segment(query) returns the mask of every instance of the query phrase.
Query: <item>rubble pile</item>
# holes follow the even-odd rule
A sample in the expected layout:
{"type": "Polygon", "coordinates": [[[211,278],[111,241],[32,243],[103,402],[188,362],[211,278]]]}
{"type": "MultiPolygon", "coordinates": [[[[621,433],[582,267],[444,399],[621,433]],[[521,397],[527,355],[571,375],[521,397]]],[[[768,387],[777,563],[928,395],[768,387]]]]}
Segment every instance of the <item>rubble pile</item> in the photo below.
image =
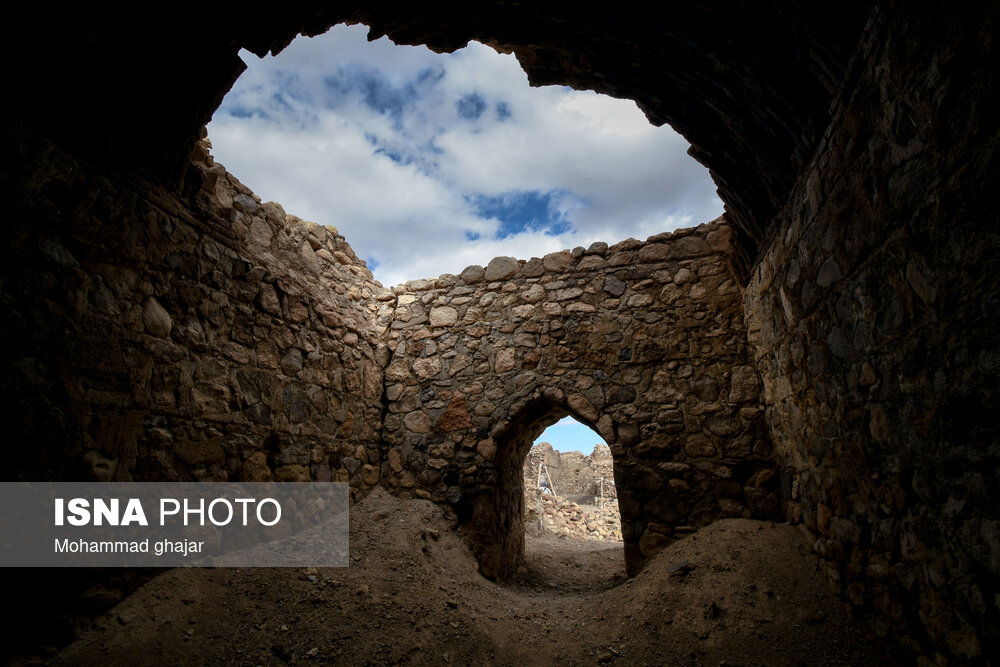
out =
{"type": "Polygon", "coordinates": [[[551,534],[570,538],[622,542],[621,523],[617,500],[606,501],[602,507],[591,505],[580,505],[566,498],[543,493],[541,497],[542,521],[542,531],[538,533],[538,518],[537,514],[538,496],[526,496],[526,505],[528,509],[527,525],[529,530],[539,534],[551,534]]]}

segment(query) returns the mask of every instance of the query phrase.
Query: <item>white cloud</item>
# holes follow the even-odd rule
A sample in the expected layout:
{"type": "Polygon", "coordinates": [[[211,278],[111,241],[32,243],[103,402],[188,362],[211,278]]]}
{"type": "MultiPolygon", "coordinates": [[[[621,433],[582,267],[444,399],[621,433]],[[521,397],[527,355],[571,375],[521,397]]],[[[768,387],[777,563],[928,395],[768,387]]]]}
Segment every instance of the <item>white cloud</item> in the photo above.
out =
{"type": "Polygon", "coordinates": [[[360,255],[376,260],[375,276],[385,284],[461,270],[469,264],[485,264],[497,254],[526,258],[603,239],[610,243],[632,236],[639,238],[712,219],[723,210],[707,171],[686,155],[687,143],[669,128],[652,128],[633,103],[560,87],[530,88],[516,60],[477,43],[452,55],[439,55],[421,47],[397,47],[384,38],[368,44],[363,26],[338,26],[322,37],[295,40],[279,57],[260,60],[246,53],[249,66],[208,127],[216,158],[263,198],[280,202],[289,212],[320,223],[337,226],[360,255]],[[501,221],[479,217],[471,200],[516,192],[558,193],[573,230],[548,234],[538,228],[495,239],[501,221]]]}

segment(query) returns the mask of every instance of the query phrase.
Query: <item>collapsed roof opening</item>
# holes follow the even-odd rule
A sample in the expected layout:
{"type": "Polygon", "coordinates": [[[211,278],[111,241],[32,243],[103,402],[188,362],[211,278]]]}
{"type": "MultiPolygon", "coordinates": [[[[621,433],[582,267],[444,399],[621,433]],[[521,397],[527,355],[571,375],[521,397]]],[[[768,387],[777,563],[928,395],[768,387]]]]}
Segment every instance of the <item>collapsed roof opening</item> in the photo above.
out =
{"type": "Polygon", "coordinates": [[[367,27],[339,25],[317,38],[296,40],[278,56],[258,59],[243,51],[249,68],[225,99],[208,128],[216,158],[265,199],[273,199],[295,215],[338,228],[384,285],[453,272],[500,255],[529,257],[601,241],[641,238],[719,217],[723,209],[707,170],[687,155],[689,144],[669,127],[653,127],[634,103],[563,86],[532,88],[516,59],[475,42],[451,54],[435,54],[425,47],[396,46],[386,38],[367,42],[367,27]]]}

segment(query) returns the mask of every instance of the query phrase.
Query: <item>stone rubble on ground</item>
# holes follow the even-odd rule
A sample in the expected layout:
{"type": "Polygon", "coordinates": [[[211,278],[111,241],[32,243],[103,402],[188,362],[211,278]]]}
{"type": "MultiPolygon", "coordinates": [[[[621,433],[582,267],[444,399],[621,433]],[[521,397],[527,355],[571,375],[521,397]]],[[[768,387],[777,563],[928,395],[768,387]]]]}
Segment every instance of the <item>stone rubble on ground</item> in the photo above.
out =
{"type": "MultiPolygon", "coordinates": [[[[568,538],[622,542],[621,523],[617,500],[606,501],[602,507],[595,506],[583,506],[563,497],[545,494],[541,495],[542,518],[542,534],[556,535],[568,538]]],[[[525,502],[528,512],[527,523],[529,531],[537,531],[537,514],[538,496],[526,492],[525,502]]]]}

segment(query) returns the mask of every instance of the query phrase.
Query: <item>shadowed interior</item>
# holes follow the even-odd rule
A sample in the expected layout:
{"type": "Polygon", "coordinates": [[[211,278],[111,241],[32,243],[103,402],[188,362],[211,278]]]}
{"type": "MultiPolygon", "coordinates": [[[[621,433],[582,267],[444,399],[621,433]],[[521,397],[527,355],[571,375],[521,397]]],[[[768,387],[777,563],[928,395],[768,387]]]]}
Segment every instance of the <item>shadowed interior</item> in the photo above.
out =
{"type": "MultiPolygon", "coordinates": [[[[10,208],[2,229],[3,389],[8,479],[334,479],[350,483],[356,499],[377,486],[459,508],[502,483],[507,467],[496,438],[560,369],[565,405],[587,399],[597,431],[636,466],[619,471],[622,513],[638,517],[626,535],[626,557],[640,565],[688,516],[703,521],[779,500],[784,517],[809,531],[822,568],[838,592],[906,655],[984,665],[1000,626],[1000,515],[997,504],[998,323],[996,197],[998,117],[997,6],[954,7],[939,3],[698,3],[639,10],[584,2],[570,12],[538,4],[482,3],[457,9],[402,4],[313,2],[268,6],[249,14],[205,5],[190,13],[171,4],[149,8],[156,16],[128,27],[112,9],[28,7],[4,65],[2,190],[10,208]],[[726,209],[726,245],[682,257],[717,227],[560,260],[540,274],[531,260],[498,272],[521,300],[532,280],[577,281],[578,296],[512,303],[471,316],[453,289],[492,290],[477,274],[391,292],[376,284],[343,237],[258,200],[210,158],[197,139],[243,67],[238,49],[274,54],[299,33],[319,34],[338,22],[363,23],[396,41],[452,51],[472,38],[517,56],[533,84],[560,83],[634,99],[655,124],[669,123],[692,143],[691,153],[711,170],[726,209]],[[505,318],[521,326],[534,318],[554,354],[533,358],[530,346],[501,357],[505,318]],[[719,297],[720,322],[696,320],[698,350],[672,345],[708,296],[719,297]],[[723,254],[729,271],[676,281],[684,263],[723,254]],[[467,357],[495,350],[463,372],[425,341],[467,345],[467,357]],[[551,324],[559,320],[591,355],[560,359],[551,324]],[[583,379],[599,369],[635,392],[595,397],[583,379]],[[603,289],[612,275],[626,287],[618,297],[603,289]],[[660,307],[671,327],[643,320],[660,307]],[[684,408],[669,408],[673,390],[683,395],[684,408]],[[686,496],[685,518],[669,515],[686,496]],[[482,377],[500,384],[473,392],[482,377]],[[430,294],[424,314],[411,306],[430,294]],[[593,330],[613,320],[618,331],[593,330]]],[[[493,522],[494,495],[487,513],[474,512],[480,528],[493,522]]]]}

